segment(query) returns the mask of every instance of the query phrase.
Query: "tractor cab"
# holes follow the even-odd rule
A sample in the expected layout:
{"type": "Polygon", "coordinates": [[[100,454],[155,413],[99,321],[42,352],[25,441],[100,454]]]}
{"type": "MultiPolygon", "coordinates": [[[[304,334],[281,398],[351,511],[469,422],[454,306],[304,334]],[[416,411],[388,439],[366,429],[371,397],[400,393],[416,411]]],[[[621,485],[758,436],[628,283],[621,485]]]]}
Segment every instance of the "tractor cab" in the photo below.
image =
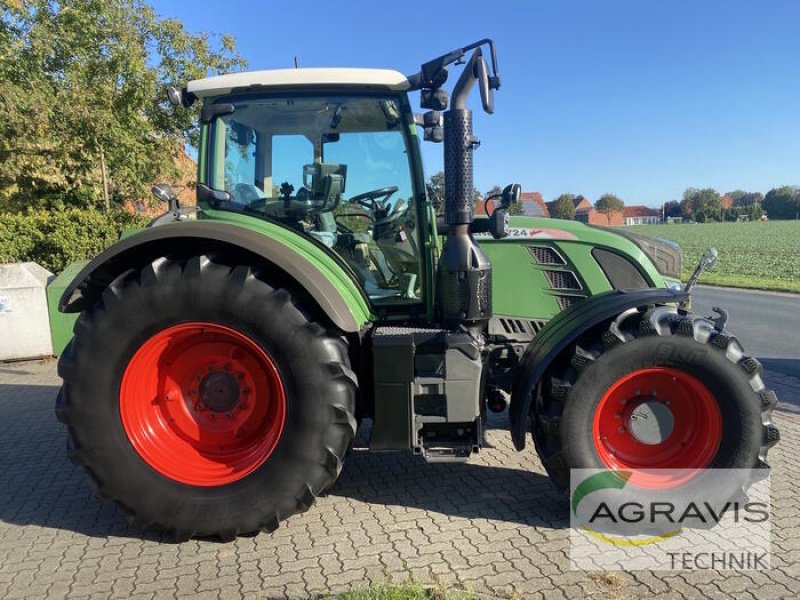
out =
{"type": "Polygon", "coordinates": [[[422,302],[425,263],[421,254],[424,211],[424,193],[413,119],[404,90],[409,85],[404,77],[395,71],[323,69],[249,72],[247,81],[231,81],[243,75],[228,75],[190,83],[186,92],[204,99],[198,200],[206,209],[238,212],[276,222],[303,234],[335,254],[349,267],[373,305],[410,304],[422,302]],[[347,77],[352,82],[360,81],[358,92],[347,77]]]}

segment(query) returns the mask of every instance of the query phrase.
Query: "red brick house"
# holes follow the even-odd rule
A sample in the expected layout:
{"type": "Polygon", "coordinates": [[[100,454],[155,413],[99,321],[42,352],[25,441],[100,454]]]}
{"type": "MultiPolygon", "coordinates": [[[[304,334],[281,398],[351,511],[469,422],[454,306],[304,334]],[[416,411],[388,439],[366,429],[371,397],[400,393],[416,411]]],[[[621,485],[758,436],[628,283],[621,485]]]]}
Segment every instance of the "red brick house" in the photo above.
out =
{"type": "MultiPolygon", "coordinates": [[[[608,213],[595,209],[589,199],[582,195],[578,195],[572,199],[575,210],[575,220],[586,224],[608,226],[619,226],[623,225],[623,215],[621,211],[609,211],[608,213]]],[[[545,203],[549,209],[555,204],[555,201],[545,203]]]]}
{"type": "MultiPolygon", "coordinates": [[[[521,207],[521,215],[535,217],[549,217],[550,215],[547,206],[539,192],[524,192],[520,194],[519,203],[521,207]]],[[[476,205],[476,215],[486,215],[486,204],[482,198],[476,205]]]]}
{"type": "Polygon", "coordinates": [[[521,214],[526,216],[543,217],[549,217],[550,215],[548,208],[541,195],[539,192],[524,192],[520,194],[520,203],[522,210],[521,214]]]}

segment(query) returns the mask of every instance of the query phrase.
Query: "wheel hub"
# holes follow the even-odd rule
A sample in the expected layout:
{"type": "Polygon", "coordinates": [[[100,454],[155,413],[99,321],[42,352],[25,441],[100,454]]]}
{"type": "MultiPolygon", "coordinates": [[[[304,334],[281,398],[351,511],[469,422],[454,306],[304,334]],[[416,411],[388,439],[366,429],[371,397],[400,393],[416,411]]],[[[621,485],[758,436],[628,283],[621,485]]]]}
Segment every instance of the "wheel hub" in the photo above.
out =
{"type": "Polygon", "coordinates": [[[211,411],[219,413],[226,413],[232,410],[239,401],[240,393],[240,387],[236,377],[228,373],[220,371],[210,373],[203,378],[199,387],[199,394],[201,402],[211,411]]]}
{"type": "Polygon", "coordinates": [[[185,484],[211,487],[229,484],[245,477],[260,467],[272,454],[282,433],[285,419],[286,403],[281,377],[274,362],[265,350],[244,334],[228,327],[206,322],[190,322],[167,327],[144,342],[129,361],[120,386],[120,412],[127,437],[139,456],[160,474],[185,484]]]}
{"type": "MultiPolygon", "coordinates": [[[[634,471],[638,485],[654,487],[674,487],[682,478],[669,476],[661,477],[648,471],[663,469],[694,471],[708,467],[712,463],[722,440],[722,418],[717,401],[710,389],[696,377],[682,370],[669,367],[648,367],[635,370],[617,379],[598,400],[592,427],[595,449],[600,460],[610,469],[634,471]]],[[[692,475],[687,473],[682,479],[688,480],[692,475]]]]}
{"type": "Polygon", "coordinates": [[[649,400],[640,403],[632,410],[628,418],[628,427],[631,434],[640,443],[648,445],[659,445],[668,439],[673,431],[675,423],[673,413],[665,403],[654,400],[649,400]]]}

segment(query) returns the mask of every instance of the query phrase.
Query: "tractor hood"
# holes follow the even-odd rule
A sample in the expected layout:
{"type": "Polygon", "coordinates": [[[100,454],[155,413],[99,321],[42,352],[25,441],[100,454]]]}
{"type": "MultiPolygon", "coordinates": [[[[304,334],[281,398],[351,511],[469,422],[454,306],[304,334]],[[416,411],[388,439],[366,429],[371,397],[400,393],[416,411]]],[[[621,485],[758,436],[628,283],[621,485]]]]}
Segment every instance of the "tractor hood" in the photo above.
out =
{"type": "Polygon", "coordinates": [[[632,232],[623,228],[610,228],[599,226],[589,226],[612,232],[632,241],[648,256],[663,276],[680,280],[683,258],[680,246],[675,242],[665,239],[632,232]]]}

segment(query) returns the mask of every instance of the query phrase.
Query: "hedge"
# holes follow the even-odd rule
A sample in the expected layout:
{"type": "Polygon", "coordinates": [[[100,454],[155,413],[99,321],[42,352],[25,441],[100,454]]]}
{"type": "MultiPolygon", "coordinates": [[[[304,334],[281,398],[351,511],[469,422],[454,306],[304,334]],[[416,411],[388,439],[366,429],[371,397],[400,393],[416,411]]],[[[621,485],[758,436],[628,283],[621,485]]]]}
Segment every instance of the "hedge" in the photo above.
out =
{"type": "Polygon", "coordinates": [[[31,210],[25,213],[0,213],[0,263],[33,261],[54,273],[61,272],[70,262],[92,257],[115,242],[123,229],[143,227],[149,219],[120,212],[108,214],[95,210],[68,208],[61,210],[31,210]]]}

